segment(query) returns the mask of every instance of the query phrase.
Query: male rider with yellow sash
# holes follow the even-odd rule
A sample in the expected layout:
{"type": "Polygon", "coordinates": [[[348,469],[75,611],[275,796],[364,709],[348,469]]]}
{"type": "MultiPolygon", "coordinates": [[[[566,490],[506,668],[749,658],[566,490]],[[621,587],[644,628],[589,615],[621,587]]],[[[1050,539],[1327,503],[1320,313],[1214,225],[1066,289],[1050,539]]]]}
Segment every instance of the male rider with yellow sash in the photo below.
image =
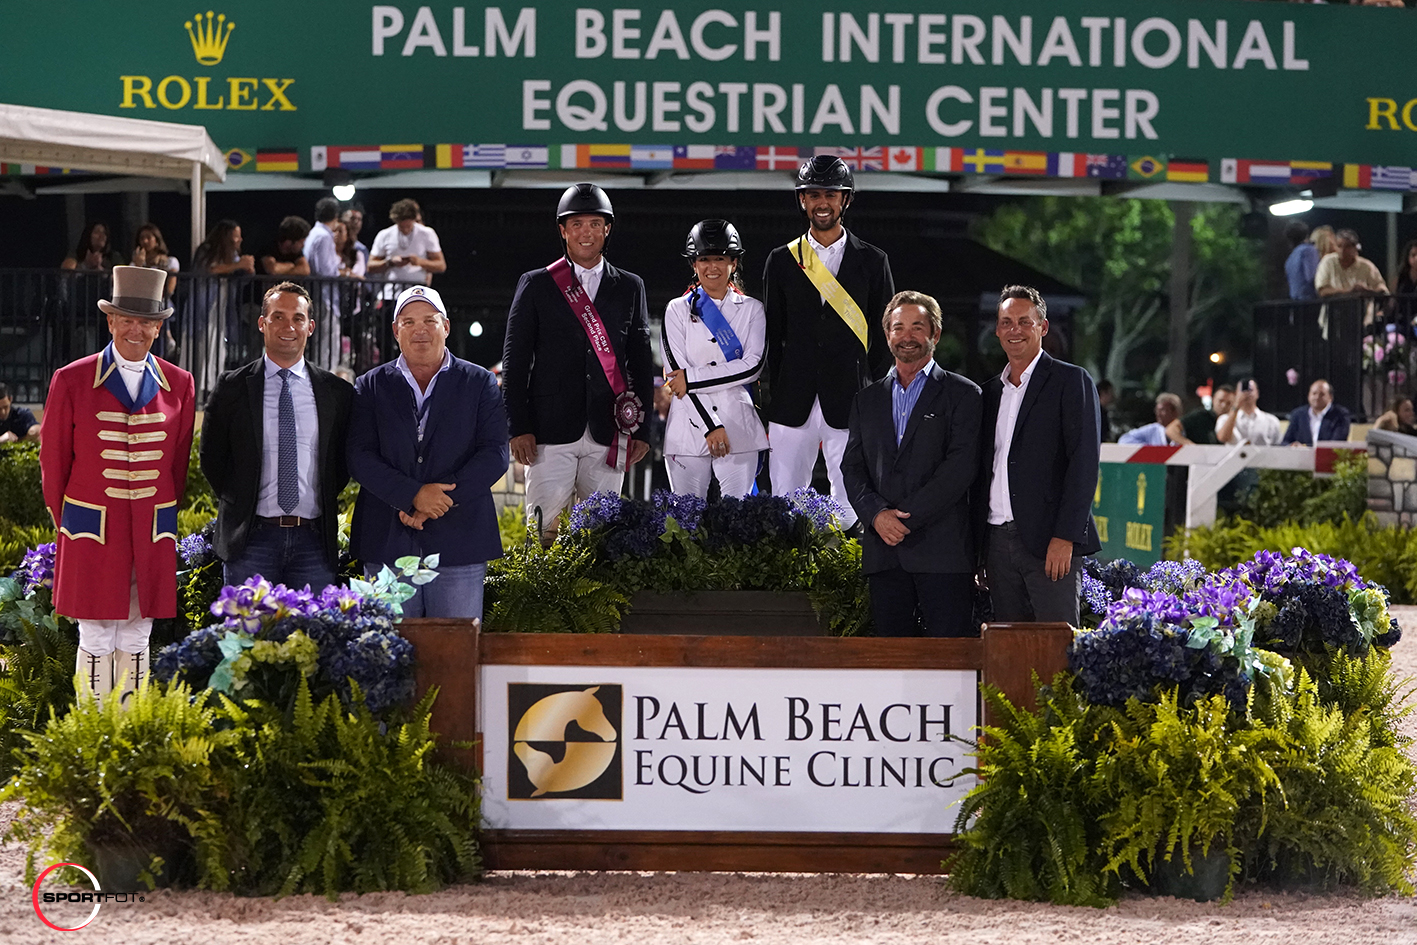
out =
{"type": "Polygon", "coordinates": [[[896,291],[886,253],[848,233],[840,221],[854,194],[853,173],[839,157],[817,156],[803,164],[797,172],[796,198],[810,225],[807,234],[769,253],[764,275],[764,300],[767,322],[769,467],[773,492],[780,495],[810,485],[819,447],[825,456],[832,495],[840,507],[842,528],[852,528],[857,518],[847,499],[841,468],[851,404],[856,393],[883,375],[892,360],[880,324],[885,305],[896,291]]]}
{"type": "Polygon", "coordinates": [[[615,217],[608,195],[595,184],[579,183],[567,188],[558,205],[557,218],[566,253],[546,267],[522,275],[508,314],[503,361],[503,393],[510,424],[512,457],[528,467],[526,505],[529,526],[542,529],[543,541],[555,535],[559,512],[595,491],[620,492],[626,470],[649,452],[644,407],[652,401],[654,373],[645,289],[639,276],[610,265],[601,254],[615,217]]]}

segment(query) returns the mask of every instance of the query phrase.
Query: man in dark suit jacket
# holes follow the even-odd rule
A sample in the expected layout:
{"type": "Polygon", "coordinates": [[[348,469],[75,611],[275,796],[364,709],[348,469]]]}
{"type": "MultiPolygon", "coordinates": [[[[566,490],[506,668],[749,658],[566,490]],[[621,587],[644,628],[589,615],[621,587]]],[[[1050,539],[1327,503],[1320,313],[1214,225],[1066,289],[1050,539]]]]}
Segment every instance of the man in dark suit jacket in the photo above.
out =
{"type": "Polygon", "coordinates": [[[1100,456],[1100,418],[1096,388],[1085,370],[1042,352],[1042,339],[1048,329],[1046,303],[1035,288],[1009,285],[1002,291],[995,330],[1009,362],[1003,373],[984,383],[979,474],[974,497],[976,534],[997,621],[1079,622],[1080,559],[1101,549],[1091,511],[1098,477],[1100,456]]]}
{"type": "Polygon", "coordinates": [[[205,409],[200,440],[200,464],[218,499],[214,550],[224,563],[224,582],[238,585],[257,573],[273,583],[320,589],[335,582],[338,565],[338,497],[348,479],[344,447],[354,390],[345,380],[304,360],[306,345],[314,329],[310,296],[304,287],[286,281],[266,291],[257,325],[264,337],[264,357],[222,376],[205,409]]]}
{"type": "Polygon", "coordinates": [[[1308,392],[1308,406],[1295,408],[1289,415],[1289,422],[1281,444],[1315,446],[1314,428],[1317,424],[1318,441],[1344,441],[1348,439],[1352,419],[1347,409],[1333,402],[1332,387],[1325,379],[1313,381],[1308,392]]]}
{"type": "Polygon", "coordinates": [[[806,235],[769,253],[764,272],[764,301],[767,329],[768,426],[770,446],[770,473],[773,492],[779,495],[810,486],[819,448],[824,454],[833,496],[842,507],[842,526],[849,529],[857,520],[842,479],[841,464],[851,406],[856,393],[883,375],[891,360],[879,322],[887,301],[895,294],[894,284],[887,255],[846,230],[840,221],[855,192],[851,170],[837,157],[815,157],[799,168],[796,187],[799,205],[810,222],[806,235]],[[808,263],[823,270],[844,292],[847,311],[842,312],[808,276],[808,263]]]}
{"type": "Polygon", "coordinates": [[[850,500],[865,527],[862,539],[863,569],[869,580],[875,629],[877,636],[912,636],[925,635],[958,637],[978,634],[972,623],[972,587],[975,564],[970,533],[969,491],[975,477],[981,407],[980,389],[968,379],[942,369],[932,358],[942,330],[942,314],[935,298],[906,290],[889,301],[883,322],[895,365],[885,378],[861,390],[853,400],[842,470],[850,500]]]}
{"type": "Polygon", "coordinates": [[[403,604],[403,617],[481,618],[486,562],[502,555],[496,508],[490,489],[508,471],[507,420],[495,377],[487,369],[455,357],[445,347],[450,323],[439,293],[422,285],[405,289],[395,302],[393,319],[401,357],[364,373],[356,383],[348,443],[349,470],[361,487],[351,524],[350,548],[370,575],[406,556],[439,555],[438,576],[403,604]]]}
{"type": "Polygon", "coordinates": [[[562,197],[556,214],[565,248],[565,259],[521,276],[508,316],[504,345],[502,384],[510,424],[512,457],[527,467],[526,509],[530,527],[541,529],[544,541],[554,537],[560,512],[595,491],[621,492],[625,472],[648,453],[648,427],[643,421],[653,401],[654,369],[644,285],[639,276],[613,266],[601,255],[615,216],[608,197],[598,185],[574,184],[562,197]],[[589,341],[588,328],[552,275],[554,270],[566,271],[578,289],[577,302],[588,296],[609,343],[611,357],[602,363],[589,341]]]}

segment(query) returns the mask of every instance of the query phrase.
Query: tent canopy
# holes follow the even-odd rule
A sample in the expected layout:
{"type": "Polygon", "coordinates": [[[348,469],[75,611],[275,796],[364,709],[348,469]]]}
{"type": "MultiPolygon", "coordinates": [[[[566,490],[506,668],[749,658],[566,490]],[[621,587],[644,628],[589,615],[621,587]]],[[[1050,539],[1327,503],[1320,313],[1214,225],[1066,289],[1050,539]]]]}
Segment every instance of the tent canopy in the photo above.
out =
{"type": "Polygon", "coordinates": [[[204,182],[224,181],[227,168],[222,154],[202,126],[198,126],[7,104],[0,104],[0,161],[80,169],[92,172],[192,179],[194,163],[200,167],[204,182]]]}

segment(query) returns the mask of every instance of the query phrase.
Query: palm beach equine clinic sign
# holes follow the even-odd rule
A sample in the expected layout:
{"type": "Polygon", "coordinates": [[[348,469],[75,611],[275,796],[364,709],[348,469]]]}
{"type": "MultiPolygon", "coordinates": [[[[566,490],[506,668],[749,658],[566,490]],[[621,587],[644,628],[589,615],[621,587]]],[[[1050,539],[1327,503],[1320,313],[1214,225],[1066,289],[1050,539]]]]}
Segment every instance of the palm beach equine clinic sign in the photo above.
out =
{"type": "Polygon", "coordinates": [[[1417,42],[1417,24],[1406,11],[1241,3],[1230,0],[1160,0],[1141,9],[1126,0],[1080,0],[1065,7],[1033,0],[988,4],[910,0],[846,9],[749,4],[622,6],[559,4],[489,5],[390,3],[355,7],[329,0],[292,4],[258,0],[194,15],[190,4],[158,0],[136,19],[124,7],[93,1],[74,4],[84,29],[36,4],[7,12],[8,55],[0,68],[9,102],[206,124],[221,147],[270,154],[265,170],[312,170],[329,150],[361,148],[369,168],[477,166],[479,142],[517,142],[532,149],[526,166],[776,167],[770,149],[829,145],[877,150],[863,168],[1081,175],[1095,156],[1098,176],[1148,176],[1175,163],[1186,180],[1244,177],[1243,160],[1401,167],[1411,163],[1417,123],[1417,90],[1401,65],[1417,42]],[[67,57],[62,70],[52,61],[61,28],[67,57]],[[741,164],[717,160],[728,147],[741,164]],[[438,147],[457,158],[438,162],[438,147]]]}
{"type": "Polygon", "coordinates": [[[956,802],[974,785],[972,776],[955,777],[968,765],[966,743],[977,723],[977,672],[958,670],[789,669],[484,665],[481,672],[484,818],[495,829],[818,831],[942,834],[952,832],[956,802]]]}

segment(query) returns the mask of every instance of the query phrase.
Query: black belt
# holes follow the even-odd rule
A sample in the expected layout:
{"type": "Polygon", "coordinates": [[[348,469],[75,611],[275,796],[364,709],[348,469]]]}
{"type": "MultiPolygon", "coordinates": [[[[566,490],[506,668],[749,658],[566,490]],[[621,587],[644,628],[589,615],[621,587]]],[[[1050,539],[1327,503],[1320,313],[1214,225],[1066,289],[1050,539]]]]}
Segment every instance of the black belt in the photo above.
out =
{"type": "Polygon", "coordinates": [[[316,524],[319,519],[303,518],[293,515],[284,515],[275,517],[256,516],[257,520],[272,525],[283,528],[299,527],[316,524]]]}

